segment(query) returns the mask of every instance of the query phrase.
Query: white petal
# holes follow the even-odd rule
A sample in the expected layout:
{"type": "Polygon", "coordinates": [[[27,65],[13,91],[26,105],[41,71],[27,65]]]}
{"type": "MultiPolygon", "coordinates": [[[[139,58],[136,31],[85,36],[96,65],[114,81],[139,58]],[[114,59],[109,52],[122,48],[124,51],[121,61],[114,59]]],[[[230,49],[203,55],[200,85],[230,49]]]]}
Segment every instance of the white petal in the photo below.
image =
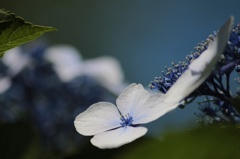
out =
{"type": "Polygon", "coordinates": [[[127,115],[128,114],[134,118],[137,113],[138,112],[144,109],[145,107],[144,105],[147,100],[150,96],[149,92],[145,90],[141,84],[137,84],[133,83],[134,84],[129,85],[119,96],[116,101],[118,109],[119,109],[123,116],[127,115]]]}
{"type": "Polygon", "coordinates": [[[189,69],[186,70],[176,82],[168,91],[166,94],[167,96],[167,102],[177,103],[189,95],[206,80],[209,75],[211,74],[212,70],[221,56],[222,52],[223,52],[227,42],[233,21],[233,17],[230,17],[230,18],[222,27],[219,31],[216,38],[214,40],[210,45],[207,50],[206,50],[195,60],[190,64],[189,69]]]}
{"type": "MultiPolygon", "coordinates": [[[[189,65],[190,70],[191,70],[196,73],[203,73],[203,71],[208,72],[208,74],[210,74],[213,68],[221,56],[226,46],[227,42],[227,41],[229,38],[229,34],[231,30],[231,28],[233,24],[233,17],[230,17],[230,18],[222,27],[218,33],[217,37],[213,40],[215,41],[209,45],[208,49],[201,54],[201,58],[198,58],[192,62],[190,66],[189,65]]],[[[207,74],[206,72],[205,74],[207,74]]]]}
{"type": "Polygon", "coordinates": [[[101,133],[96,135],[91,139],[91,143],[97,147],[102,149],[111,148],[116,148],[128,143],[129,143],[146,134],[147,130],[145,127],[132,127],[126,126],[128,127],[123,127],[113,130],[101,133]]]}
{"type": "Polygon", "coordinates": [[[166,102],[165,103],[166,95],[164,94],[154,94],[156,95],[151,95],[142,107],[138,108],[138,109],[134,117],[132,124],[142,124],[150,122],[157,119],[165,114],[178,106],[178,103],[166,102]]]}
{"type": "Polygon", "coordinates": [[[83,135],[94,135],[111,129],[116,128],[121,126],[120,123],[120,115],[118,111],[116,106],[111,103],[105,102],[100,102],[95,104],[94,104],[91,106],[85,111],[77,116],[74,122],[75,127],[78,132],[83,135]]]}

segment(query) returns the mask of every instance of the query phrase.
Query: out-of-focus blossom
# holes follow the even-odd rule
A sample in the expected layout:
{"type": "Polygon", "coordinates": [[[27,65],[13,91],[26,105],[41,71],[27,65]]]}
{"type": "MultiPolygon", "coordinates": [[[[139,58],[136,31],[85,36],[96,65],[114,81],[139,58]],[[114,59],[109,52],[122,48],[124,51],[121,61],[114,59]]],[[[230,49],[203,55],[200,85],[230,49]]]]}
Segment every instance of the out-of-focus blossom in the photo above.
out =
{"type": "Polygon", "coordinates": [[[4,62],[2,63],[8,67],[8,71],[9,75],[14,76],[17,74],[25,67],[29,64],[30,64],[30,58],[25,52],[25,54],[22,52],[20,47],[16,47],[6,52],[6,54],[2,57],[1,61],[4,62]]]}
{"type": "Polygon", "coordinates": [[[0,78],[0,94],[4,92],[10,88],[11,84],[11,79],[10,79],[7,77],[2,77],[4,78],[0,78]]]}
{"type": "Polygon", "coordinates": [[[124,81],[124,75],[120,65],[118,61],[114,58],[109,56],[105,56],[88,60],[83,60],[81,57],[80,53],[74,48],[70,46],[65,45],[65,46],[61,45],[59,46],[55,46],[51,47],[46,50],[45,58],[51,62],[53,63],[55,70],[62,81],[67,82],[78,76],[85,75],[90,76],[94,78],[110,91],[116,94],[118,94],[122,91],[125,86],[124,81]]]}
{"type": "MultiPolygon", "coordinates": [[[[1,93],[0,98],[0,122],[2,123],[15,122],[21,120],[26,120],[31,121],[33,127],[37,130],[42,140],[43,148],[44,150],[49,151],[53,150],[54,152],[63,153],[71,151],[80,146],[83,139],[76,132],[73,123],[75,116],[87,108],[92,104],[103,100],[112,102],[115,96],[110,92],[93,76],[85,74],[75,74],[73,78],[63,81],[62,79],[56,71],[56,67],[58,67],[45,58],[47,53],[48,53],[46,44],[36,42],[13,49],[5,53],[4,57],[0,62],[1,66],[0,73],[0,89],[1,93]]],[[[68,57],[74,59],[80,55],[76,54],[72,56],[68,57]]],[[[76,65],[81,65],[82,61],[76,60],[76,65]]],[[[62,57],[63,60],[67,60],[67,57],[62,57]]],[[[63,52],[65,47],[61,47],[63,52]]],[[[68,63],[73,67],[73,63],[68,63]]],[[[61,65],[60,69],[64,69],[61,65]]],[[[78,70],[81,67],[77,67],[78,70]]]]}

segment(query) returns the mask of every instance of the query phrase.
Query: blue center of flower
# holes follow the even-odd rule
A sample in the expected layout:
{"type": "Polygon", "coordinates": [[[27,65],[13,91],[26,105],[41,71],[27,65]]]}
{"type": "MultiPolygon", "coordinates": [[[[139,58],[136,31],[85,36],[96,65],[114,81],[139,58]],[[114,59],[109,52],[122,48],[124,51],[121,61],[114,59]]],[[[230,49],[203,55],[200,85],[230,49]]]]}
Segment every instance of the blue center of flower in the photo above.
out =
{"type": "Polygon", "coordinates": [[[120,123],[122,127],[129,126],[131,126],[133,121],[133,118],[130,116],[128,115],[130,114],[123,116],[121,116],[120,120],[122,121],[120,123]]]}

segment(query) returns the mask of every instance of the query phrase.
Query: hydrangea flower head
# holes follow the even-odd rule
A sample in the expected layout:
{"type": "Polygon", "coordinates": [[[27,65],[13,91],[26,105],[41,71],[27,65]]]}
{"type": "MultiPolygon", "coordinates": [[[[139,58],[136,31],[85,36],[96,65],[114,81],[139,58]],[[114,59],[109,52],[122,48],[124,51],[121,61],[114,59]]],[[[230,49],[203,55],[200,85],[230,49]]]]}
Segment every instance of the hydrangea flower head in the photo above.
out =
{"type": "Polygon", "coordinates": [[[223,26],[219,31],[217,36],[207,49],[196,59],[195,59],[181,75],[171,76],[173,77],[180,76],[167,92],[166,94],[151,94],[143,88],[143,86],[139,84],[132,84],[125,89],[119,96],[116,101],[116,106],[107,102],[100,102],[92,105],[84,112],[77,116],[74,122],[76,130],[83,135],[90,136],[94,136],[91,140],[92,144],[100,148],[115,148],[133,141],[142,136],[147,132],[146,128],[138,125],[147,123],[157,119],[166,113],[176,108],[183,99],[185,98],[204,82],[211,73],[213,68],[219,59],[226,45],[233,21],[232,16],[223,26]]]}
{"type": "Polygon", "coordinates": [[[180,101],[187,97],[205,81],[209,77],[220,58],[226,46],[233,23],[233,17],[230,17],[228,21],[222,26],[215,37],[212,36],[208,38],[208,48],[202,47],[196,48],[197,50],[201,49],[201,53],[197,52],[192,54],[193,55],[187,57],[189,63],[183,62],[178,63],[180,64],[173,64],[174,69],[171,68],[167,69],[167,73],[164,74],[164,78],[159,77],[150,83],[149,87],[152,89],[157,89],[164,93],[169,97],[168,100],[171,101],[180,101]]]}

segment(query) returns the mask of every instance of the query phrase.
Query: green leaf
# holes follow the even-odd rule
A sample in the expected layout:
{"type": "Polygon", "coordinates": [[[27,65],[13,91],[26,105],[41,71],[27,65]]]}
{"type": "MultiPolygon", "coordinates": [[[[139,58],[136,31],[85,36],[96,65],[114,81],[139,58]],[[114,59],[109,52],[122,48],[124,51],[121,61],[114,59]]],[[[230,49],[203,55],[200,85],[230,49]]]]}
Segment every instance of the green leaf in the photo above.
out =
{"type": "Polygon", "coordinates": [[[0,56],[4,56],[3,55],[5,51],[15,47],[31,41],[42,35],[47,32],[54,31],[56,31],[56,28],[52,27],[45,26],[35,25],[29,22],[27,22],[22,18],[18,16],[15,16],[15,14],[10,12],[3,9],[0,9],[0,56]]]}

